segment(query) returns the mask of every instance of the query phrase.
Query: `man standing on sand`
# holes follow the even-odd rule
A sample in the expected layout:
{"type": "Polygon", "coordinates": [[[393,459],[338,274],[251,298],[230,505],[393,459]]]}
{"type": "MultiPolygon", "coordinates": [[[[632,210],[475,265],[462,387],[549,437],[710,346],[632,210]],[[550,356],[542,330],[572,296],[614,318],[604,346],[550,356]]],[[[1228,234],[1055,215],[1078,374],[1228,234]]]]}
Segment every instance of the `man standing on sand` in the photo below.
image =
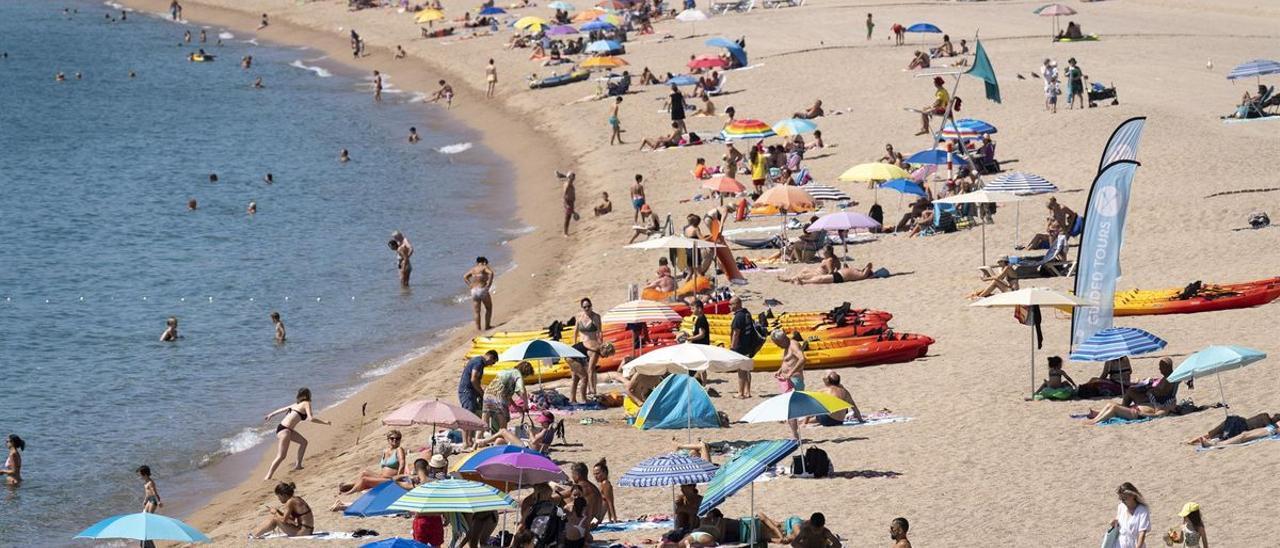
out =
{"type": "Polygon", "coordinates": [[[642,207],[646,204],[646,196],[643,184],[643,176],[637,173],[634,178],[635,182],[630,188],[630,195],[633,207],[633,224],[638,222],[640,211],[642,207]]]}
{"type": "Polygon", "coordinates": [[[476,258],[476,264],[464,274],[464,281],[470,289],[470,294],[473,305],[476,326],[478,330],[487,330],[491,328],[492,307],[491,292],[492,283],[495,275],[489,265],[486,257],[481,256],[476,258]],[[484,320],[482,328],[481,317],[482,307],[484,311],[484,320]]]}
{"type": "MultiPolygon", "coordinates": [[[[482,398],[484,391],[482,384],[484,368],[498,362],[498,352],[489,349],[484,355],[471,358],[465,365],[461,375],[458,387],[458,396],[461,406],[477,416],[482,415],[482,398]]],[[[474,432],[463,429],[463,447],[470,447],[473,442],[474,432]]]]}
{"type": "MultiPolygon", "coordinates": [[[[740,297],[735,296],[730,301],[730,307],[732,314],[730,350],[745,356],[753,357],[759,348],[759,335],[756,330],[751,314],[744,308],[740,297]]],[[[737,373],[739,382],[738,393],[735,397],[739,399],[745,399],[751,397],[751,371],[740,371],[737,373]]]]}
{"type": "Polygon", "coordinates": [[[408,288],[412,268],[411,263],[411,257],[413,253],[413,248],[411,244],[403,234],[399,230],[392,232],[391,239],[388,243],[389,247],[396,253],[398,258],[397,267],[399,271],[401,285],[408,288]]]}
{"type": "Polygon", "coordinates": [[[374,101],[380,102],[382,98],[383,82],[382,76],[378,70],[374,70],[373,73],[374,95],[374,101]]]}
{"type": "Polygon", "coordinates": [[[576,173],[570,172],[567,176],[563,186],[562,194],[564,207],[564,212],[563,235],[568,238],[568,233],[570,222],[579,216],[575,212],[576,192],[575,185],[576,173]]]}
{"type": "Polygon", "coordinates": [[[181,20],[182,14],[182,7],[178,0],[172,0],[169,7],[171,14],[171,18],[173,21],[177,21],[181,20]]]}
{"type": "Polygon", "coordinates": [[[873,32],[875,25],[872,14],[868,12],[866,20],[866,27],[867,31],[866,38],[868,41],[872,39],[873,32]]]}
{"type": "Polygon", "coordinates": [[[891,538],[894,542],[891,548],[912,548],[912,544],[907,537],[907,533],[909,528],[909,524],[906,518],[899,517],[892,519],[890,527],[890,532],[891,538]]]}

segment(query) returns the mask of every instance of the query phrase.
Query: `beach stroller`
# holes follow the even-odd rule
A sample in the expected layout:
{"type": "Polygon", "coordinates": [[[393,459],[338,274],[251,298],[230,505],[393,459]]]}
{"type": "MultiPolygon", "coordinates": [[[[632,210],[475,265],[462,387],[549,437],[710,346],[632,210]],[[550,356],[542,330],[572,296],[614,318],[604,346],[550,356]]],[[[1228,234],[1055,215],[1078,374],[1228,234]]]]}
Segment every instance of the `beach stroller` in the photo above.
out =
{"type": "Polygon", "coordinates": [[[1113,84],[1110,88],[1096,82],[1091,82],[1088,86],[1087,92],[1088,106],[1092,108],[1097,106],[1096,102],[1102,100],[1111,99],[1110,105],[1118,105],[1118,101],[1116,89],[1113,84]]]}

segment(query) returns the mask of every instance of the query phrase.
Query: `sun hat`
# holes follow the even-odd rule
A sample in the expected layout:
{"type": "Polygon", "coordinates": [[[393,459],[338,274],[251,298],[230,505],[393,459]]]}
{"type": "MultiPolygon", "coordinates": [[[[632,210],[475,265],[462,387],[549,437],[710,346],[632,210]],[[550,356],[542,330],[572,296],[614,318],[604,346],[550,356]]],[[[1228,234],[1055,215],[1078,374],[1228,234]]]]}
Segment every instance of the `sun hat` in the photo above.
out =
{"type": "Polygon", "coordinates": [[[1183,507],[1179,514],[1180,517],[1185,517],[1191,514],[1200,510],[1200,506],[1194,502],[1187,502],[1183,507]]]}
{"type": "Polygon", "coordinates": [[[428,463],[431,468],[442,469],[447,468],[447,462],[444,456],[439,454],[433,454],[428,463]]]}

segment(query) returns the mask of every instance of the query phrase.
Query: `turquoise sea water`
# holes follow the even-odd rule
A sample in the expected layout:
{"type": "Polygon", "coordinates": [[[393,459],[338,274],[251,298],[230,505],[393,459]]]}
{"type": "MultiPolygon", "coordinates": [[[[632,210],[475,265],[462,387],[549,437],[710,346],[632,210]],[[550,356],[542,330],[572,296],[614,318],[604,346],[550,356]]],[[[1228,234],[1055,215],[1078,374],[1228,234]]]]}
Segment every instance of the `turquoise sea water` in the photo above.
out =
{"type": "Polygon", "coordinates": [[[501,206],[507,169],[479,146],[465,150],[473,137],[406,93],[388,93],[382,104],[373,103],[365,75],[345,73],[313,50],[270,45],[208,27],[206,44],[179,45],[184,28],[198,37],[200,26],[175,24],[152,14],[132,13],[122,22],[118,10],[98,2],[0,1],[0,114],[0,435],[17,434],[27,440],[23,487],[0,490],[0,545],[58,545],[101,517],[141,510],[141,485],[133,471],[141,463],[152,466],[164,497],[175,500],[210,487],[200,471],[225,455],[250,449],[274,424],[262,424],[264,413],[291,402],[297,387],[311,387],[319,410],[433,341],[435,332],[469,318],[469,308],[457,305],[462,273],[479,253],[489,255],[502,271],[504,243],[518,228],[501,206]],[[386,240],[396,228],[405,232],[416,247],[413,287],[402,292],[386,240]],[[276,346],[268,313],[282,313],[290,341],[276,346]],[[181,341],[158,343],[167,316],[179,317],[181,341]],[[212,64],[186,61],[196,46],[218,56],[212,64]],[[417,126],[424,142],[407,144],[408,126],[417,126]],[[351,149],[352,163],[336,161],[341,148],[351,149]],[[253,55],[252,70],[238,66],[243,55],[253,55]],[[199,210],[187,211],[187,200],[198,199],[199,210]],[[257,202],[258,214],[246,214],[248,202],[257,202]],[[266,89],[251,87],[260,75],[266,89]],[[261,181],[271,171],[275,184],[261,181]]]}

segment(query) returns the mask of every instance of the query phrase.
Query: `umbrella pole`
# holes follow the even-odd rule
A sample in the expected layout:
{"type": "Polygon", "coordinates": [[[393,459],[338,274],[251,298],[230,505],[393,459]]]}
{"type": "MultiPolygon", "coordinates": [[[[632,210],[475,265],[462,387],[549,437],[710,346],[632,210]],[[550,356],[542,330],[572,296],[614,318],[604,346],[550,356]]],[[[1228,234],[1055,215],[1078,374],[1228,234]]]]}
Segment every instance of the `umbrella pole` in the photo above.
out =
{"type": "MultiPolygon", "coordinates": [[[[1035,346],[1036,341],[1035,336],[1035,328],[1033,324],[1030,329],[1031,342],[1030,349],[1030,364],[1031,386],[1031,397],[1034,398],[1036,386],[1035,383],[1035,346]]],[[[1028,314],[1033,313],[1029,311],[1028,314]]]]}
{"type": "Polygon", "coordinates": [[[1225,397],[1221,380],[1221,375],[1220,373],[1216,375],[1217,377],[1220,390],[1220,398],[1222,401],[1224,412],[1229,417],[1229,406],[1225,401],[1225,397]]]}
{"type": "Polygon", "coordinates": [[[984,221],[981,225],[982,237],[982,264],[983,266],[987,265],[985,253],[986,249],[985,244],[985,227],[986,223],[984,221]]]}
{"type": "Polygon", "coordinates": [[[754,481],[752,481],[750,488],[750,514],[748,518],[751,524],[751,536],[749,544],[753,547],[756,545],[757,537],[758,533],[756,524],[757,522],[754,511],[754,481]]]}
{"type": "Polygon", "coordinates": [[[1014,246],[1017,246],[1020,239],[1020,202],[1015,202],[1015,239],[1014,246]]]}

